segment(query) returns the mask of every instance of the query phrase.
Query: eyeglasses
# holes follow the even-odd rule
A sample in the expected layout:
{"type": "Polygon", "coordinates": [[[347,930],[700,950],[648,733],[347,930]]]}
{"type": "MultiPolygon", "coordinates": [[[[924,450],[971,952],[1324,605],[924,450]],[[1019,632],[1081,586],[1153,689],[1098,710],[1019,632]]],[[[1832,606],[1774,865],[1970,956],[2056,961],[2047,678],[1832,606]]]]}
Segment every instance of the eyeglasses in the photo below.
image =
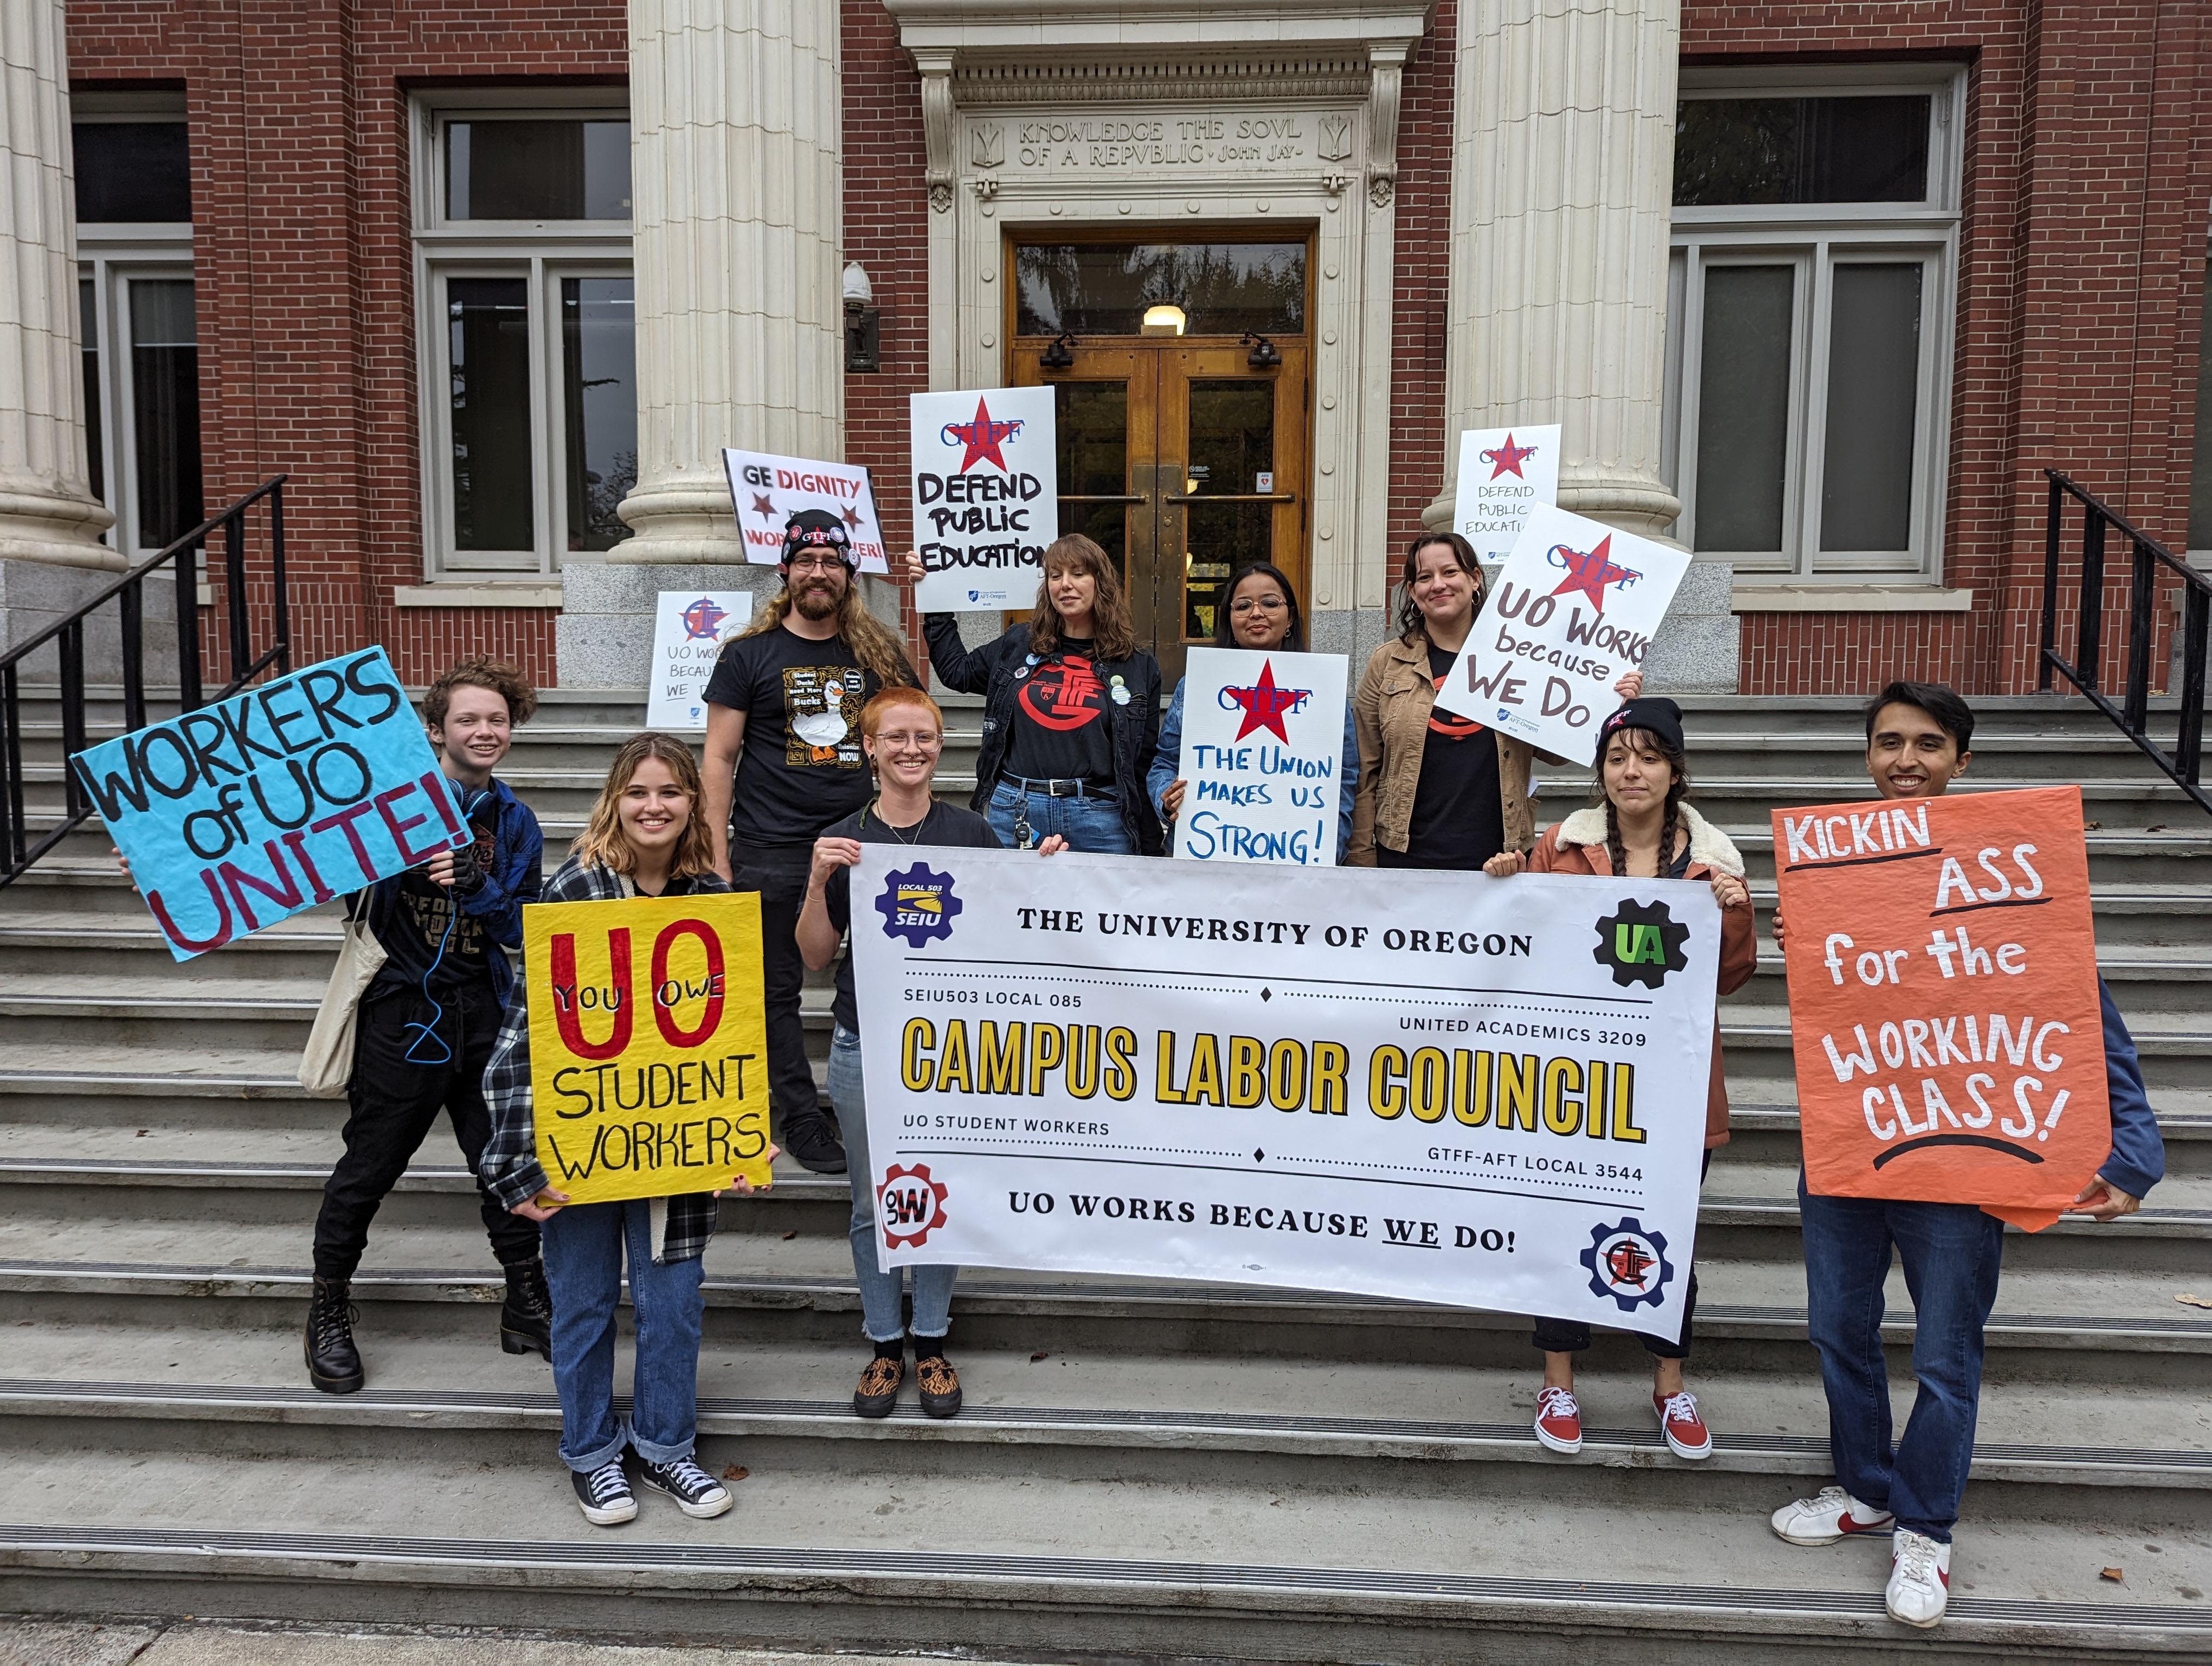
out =
{"type": "Polygon", "coordinates": [[[787,562],[788,569],[794,573],[817,571],[826,572],[842,568],[845,564],[842,558],[834,554],[814,556],[803,554],[793,555],[787,562]]]}
{"type": "Polygon", "coordinates": [[[1256,611],[1273,612],[1285,611],[1287,601],[1279,594],[1272,593],[1260,598],[1241,597],[1231,605],[1231,614],[1248,614],[1256,611]]]}

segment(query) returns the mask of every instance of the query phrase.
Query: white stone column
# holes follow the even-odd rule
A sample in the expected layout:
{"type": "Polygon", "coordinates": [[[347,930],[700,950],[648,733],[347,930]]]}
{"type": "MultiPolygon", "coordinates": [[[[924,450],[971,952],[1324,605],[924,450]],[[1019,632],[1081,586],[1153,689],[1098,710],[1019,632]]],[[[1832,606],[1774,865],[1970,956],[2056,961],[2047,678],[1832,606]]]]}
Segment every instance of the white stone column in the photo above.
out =
{"type": "Polygon", "coordinates": [[[0,167],[0,562],[30,562],[87,569],[120,569],[125,556],[97,541],[113,518],[89,491],[82,398],[76,243],[62,0],[0,0],[0,145],[4,145],[4,167],[0,167]]]}
{"type": "MultiPolygon", "coordinates": [[[[1680,506],[1660,475],[1666,331],[1667,271],[1680,40],[1680,0],[1466,0],[1459,16],[1449,246],[1444,488],[1424,517],[1433,528],[1451,524],[1459,432],[1467,428],[1555,421],[1564,425],[1559,498],[1561,506],[1643,536],[1663,536],[1680,506]]],[[[1698,562],[1683,584],[1646,672],[1669,690],[1735,689],[1736,639],[1728,563],[1698,562]]]]}
{"type": "Polygon", "coordinates": [[[610,553],[611,562],[681,565],[744,561],[720,456],[726,445],[831,459],[843,456],[841,76],[837,0],[630,0],[632,161],[640,455],[638,483],[618,512],[637,533],[610,553]]]}

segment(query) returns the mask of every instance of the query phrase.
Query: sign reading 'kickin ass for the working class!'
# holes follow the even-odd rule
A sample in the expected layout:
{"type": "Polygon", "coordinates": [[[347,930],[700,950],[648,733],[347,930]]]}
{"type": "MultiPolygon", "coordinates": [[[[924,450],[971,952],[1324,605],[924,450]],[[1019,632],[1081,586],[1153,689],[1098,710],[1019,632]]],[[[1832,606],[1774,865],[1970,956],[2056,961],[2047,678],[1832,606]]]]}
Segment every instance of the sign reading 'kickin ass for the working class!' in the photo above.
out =
{"type": "Polygon", "coordinates": [[[554,1189],[578,1203],[726,1189],[739,1175],[764,1188],[769,1181],[760,912],[757,893],[531,905],[524,909],[524,956],[529,1012],[533,1117],[538,1156],[554,1189]]]}

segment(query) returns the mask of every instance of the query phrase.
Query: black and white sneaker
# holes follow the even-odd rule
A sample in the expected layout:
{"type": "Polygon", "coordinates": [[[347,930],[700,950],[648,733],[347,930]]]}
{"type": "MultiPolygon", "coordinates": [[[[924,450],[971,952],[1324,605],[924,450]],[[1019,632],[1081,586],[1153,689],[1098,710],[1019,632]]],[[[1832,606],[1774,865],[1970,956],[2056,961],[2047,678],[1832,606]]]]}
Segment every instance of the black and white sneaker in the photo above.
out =
{"type": "Polygon", "coordinates": [[[716,1517],[732,1509],[734,1500],[730,1490],[708,1474],[689,1456],[659,1465],[641,1460],[640,1478],[645,1487],[672,1497],[685,1515],[702,1519],[716,1517]]]}
{"type": "Polygon", "coordinates": [[[574,1489],[584,1517],[594,1525],[607,1526],[628,1523],[636,1517],[639,1508],[628,1481],[622,1459],[617,1457],[592,1472],[572,1472],[574,1489]]]}

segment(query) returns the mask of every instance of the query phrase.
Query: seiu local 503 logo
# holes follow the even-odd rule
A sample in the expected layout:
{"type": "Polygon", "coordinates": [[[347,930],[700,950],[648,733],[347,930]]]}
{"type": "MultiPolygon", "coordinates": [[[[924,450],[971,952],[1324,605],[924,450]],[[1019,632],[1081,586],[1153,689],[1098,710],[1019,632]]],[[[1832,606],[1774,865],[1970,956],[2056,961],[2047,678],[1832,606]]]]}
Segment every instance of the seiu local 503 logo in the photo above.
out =
{"type": "Polygon", "coordinates": [[[911,948],[921,949],[931,941],[950,937],[953,920],[963,911],[963,902],[953,893],[953,878],[918,862],[913,868],[890,873],[874,905],[884,919],[885,937],[903,939],[911,948]]]}

